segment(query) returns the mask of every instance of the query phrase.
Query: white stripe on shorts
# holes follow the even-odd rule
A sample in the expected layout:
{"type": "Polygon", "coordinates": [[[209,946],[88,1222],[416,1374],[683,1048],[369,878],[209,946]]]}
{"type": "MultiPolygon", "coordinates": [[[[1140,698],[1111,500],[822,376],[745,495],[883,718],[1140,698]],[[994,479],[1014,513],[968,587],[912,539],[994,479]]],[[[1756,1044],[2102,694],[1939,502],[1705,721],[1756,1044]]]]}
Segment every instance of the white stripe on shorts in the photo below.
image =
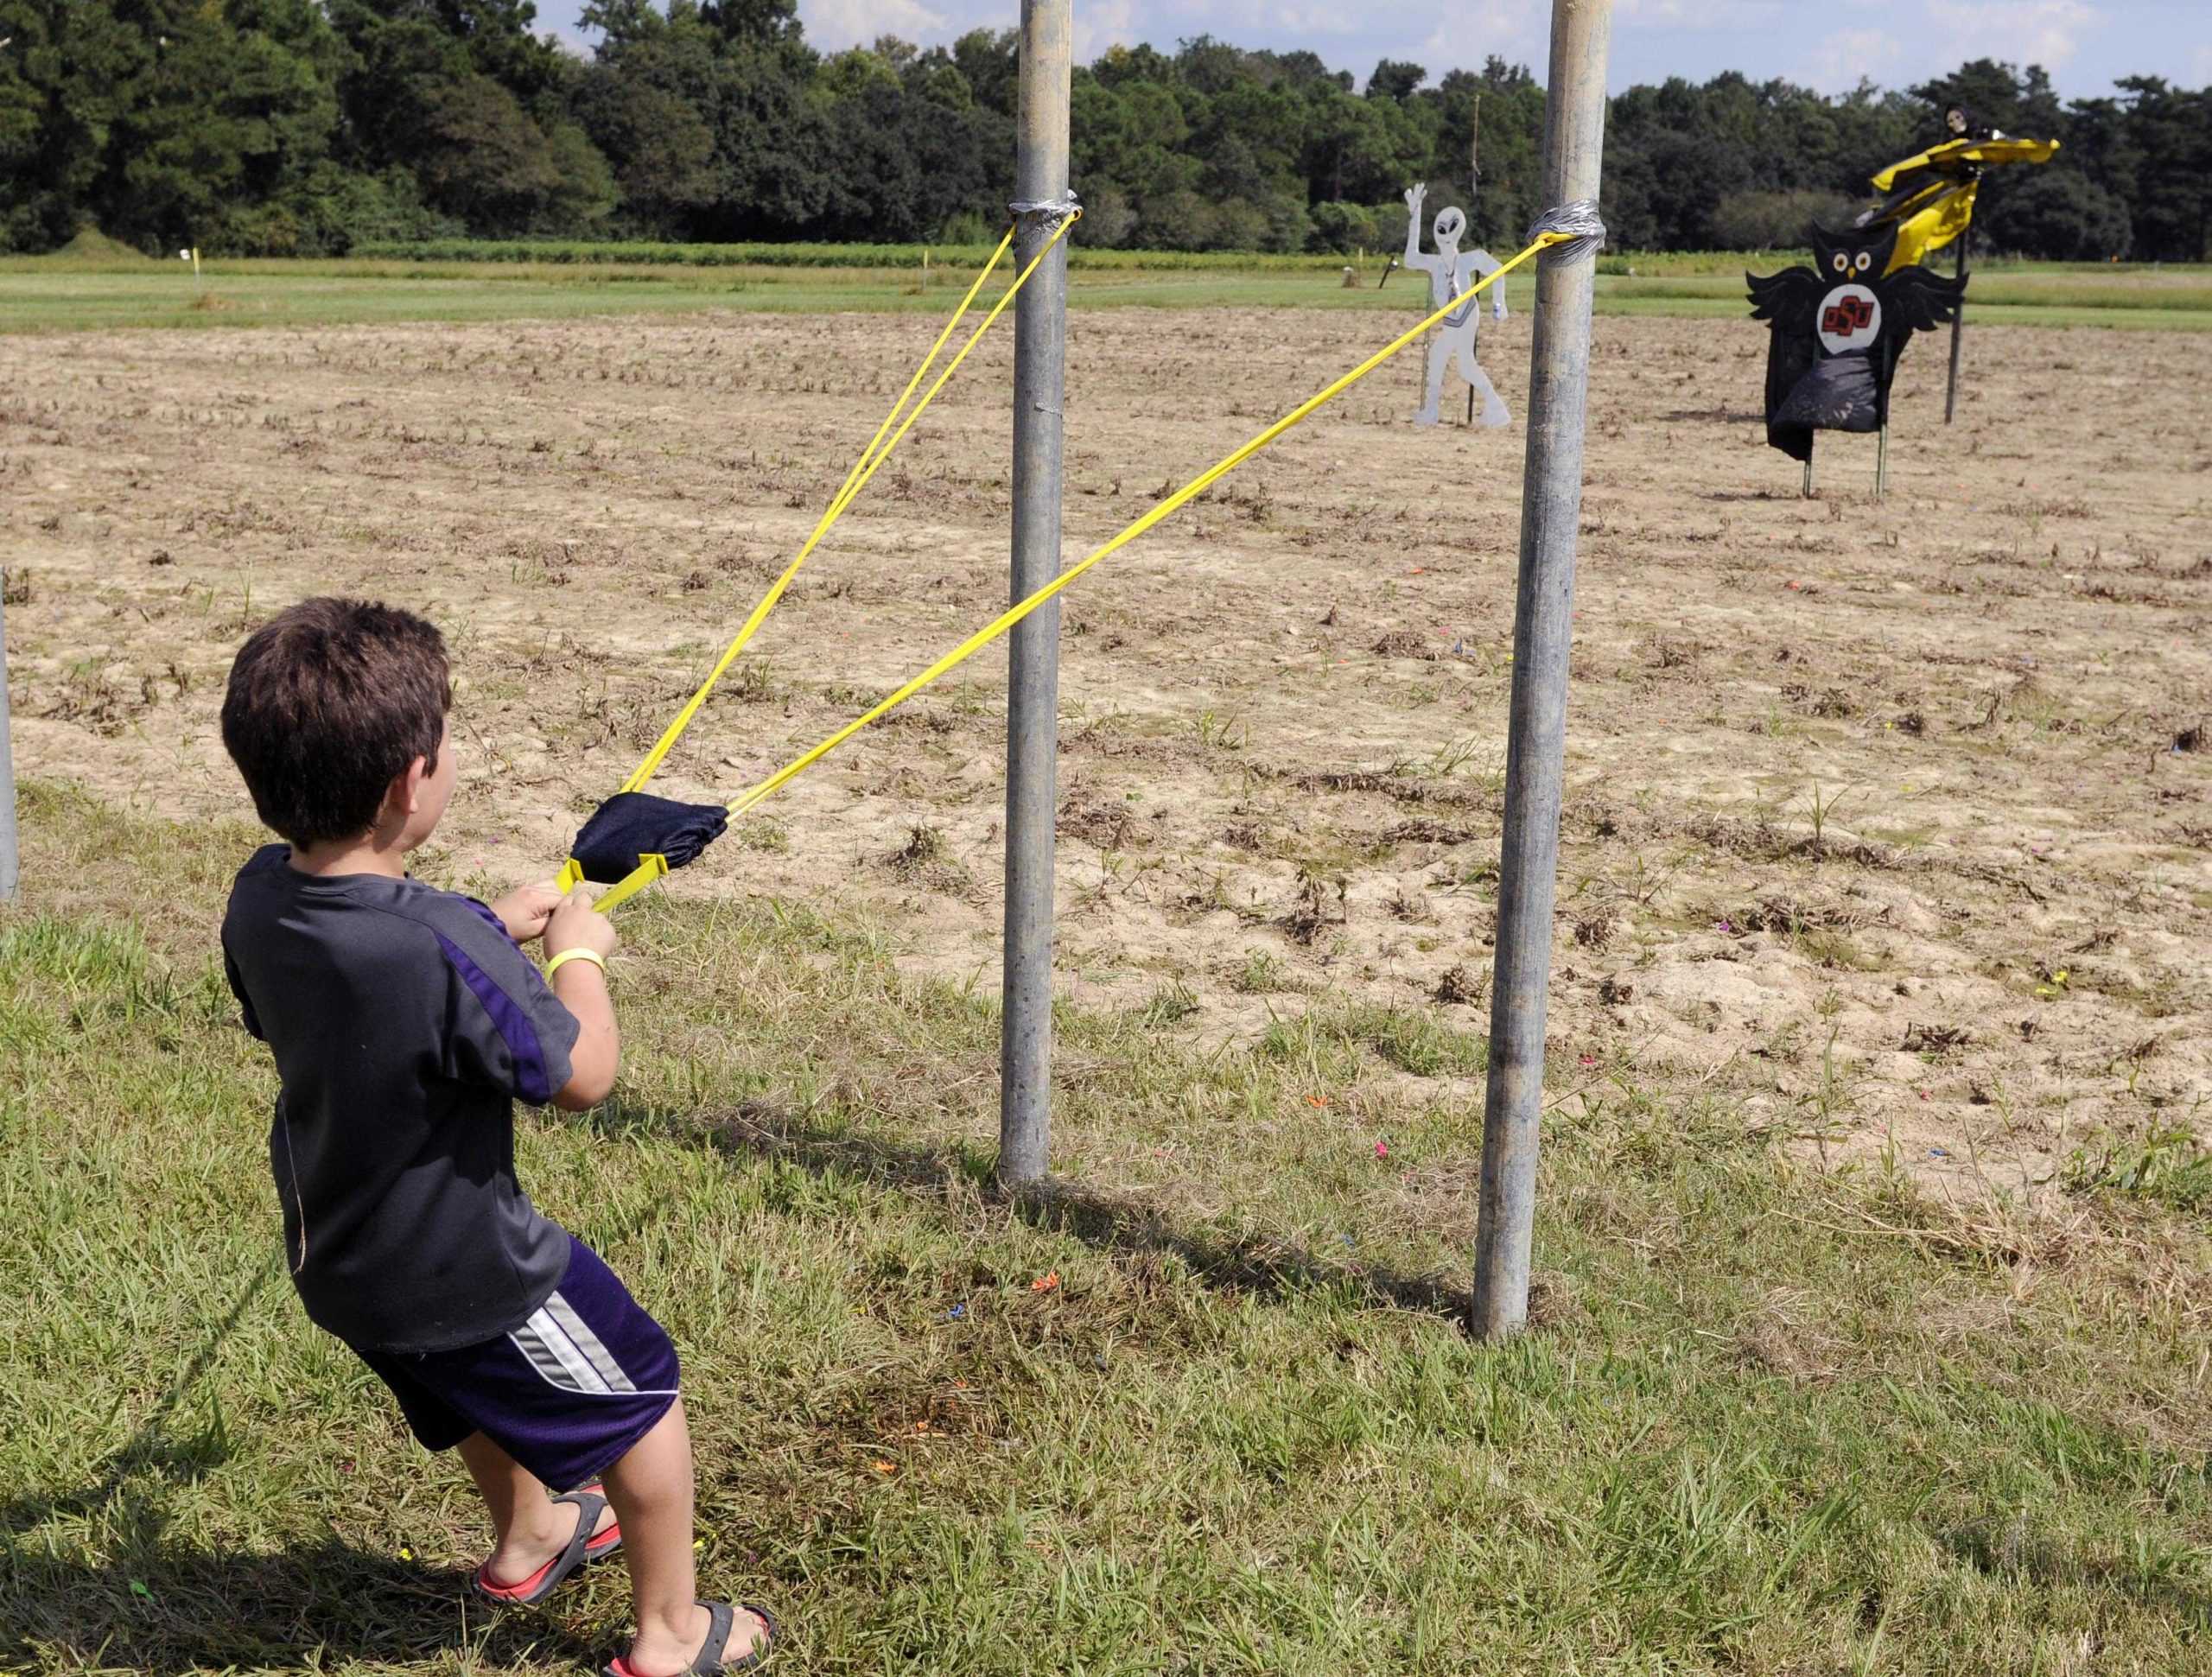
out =
{"type": "Polygon", "coordinates": [[[677,1396],[679,1388],[639,1388],[612,1353],[572,1305],[556,1292],[520,1327],[507,1336],[545,1382],[558,1390],[594,1396],[677,1396]]]}
{"type": "Polygon", "coordinates": [[[638,1388],[602,1341],[557,1290],[549,1297],[542,1313],[549,1314],[571,1343],[606,1383],[607,1388],[616,1393],[634,1394],[638,1388]]]}
{"type": "Polygon", "coordinates": [[[570,1340],[547,1310],[541,1308],[531,1315],[522,1327],[511,1332],[508,1337],[520,1349],[543,1378],[556,1388],[584,1394],[611,1394],[613,1388],[570,1340]]]}

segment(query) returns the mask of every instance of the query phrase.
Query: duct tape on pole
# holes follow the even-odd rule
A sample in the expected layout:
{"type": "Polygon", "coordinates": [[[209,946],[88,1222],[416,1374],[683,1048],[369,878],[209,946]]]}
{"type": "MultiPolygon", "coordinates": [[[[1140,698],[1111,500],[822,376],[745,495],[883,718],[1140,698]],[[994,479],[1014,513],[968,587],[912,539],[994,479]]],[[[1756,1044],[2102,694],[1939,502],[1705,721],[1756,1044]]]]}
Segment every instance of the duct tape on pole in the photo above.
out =
{"type": "Polygon", "coordinates": [[[1485,1338],[1510,1335],[1525,1325],[1528,1307],[1562,783],[1574,573],[1580,499],[1595,258],[1605,232],[1598,213],[1611,0],[1554,0],[1542,181],[1548,209],[1530,232],[1562,231],[1579,236],[1540,257],[1536,282],[1488,1073],[1474,1284],[1474,1328],[1485,1338]]]}
{"type": "Polygon", "coordinates": [[[21,880],[16,785],[10,743],[5,628],[5,571],[0,569],[0,904],[12,904],[16,899],[21,880]]]}
{"type": "MultiPolygon", "coordinates": [[[[1010,635],[1001,1043],[1001,1112],[997,1178],[1007,1185],[1040,1182],[1049,1166],[1058,679],[1060,613],[1056,600],[1020,622],[1010,635]]],[[[1018,300],[1015,338],[1011,596],[1017,602],[1051,581],[1061,570],[1066,243],[1063,240],[1041,264],[1018,300]]],[[[1016,182],[1017,260],[1026,264],[1074,207],[1068,175],[1071,60],[1070,0],[1022,0],[1016,182]]]]}

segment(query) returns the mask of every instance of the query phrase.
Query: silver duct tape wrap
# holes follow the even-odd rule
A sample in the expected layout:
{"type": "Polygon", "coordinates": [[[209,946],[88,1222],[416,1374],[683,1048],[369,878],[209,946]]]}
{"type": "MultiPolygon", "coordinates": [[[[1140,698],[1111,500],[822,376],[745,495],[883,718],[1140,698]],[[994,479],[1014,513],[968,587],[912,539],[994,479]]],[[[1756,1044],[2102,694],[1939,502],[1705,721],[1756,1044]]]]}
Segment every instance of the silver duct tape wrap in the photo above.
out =
{"type": "Polygon", "coordinates": [[[1564,265],[1594,257],[1607,234],[1595,200],[1580,200],[1555,206],[1542,213],[1530,226],[1527,238],[1530,243],[1546,233],[1572,234],[1573,242],[1552,246],[1540,254],[1539,262],[1545,266],[1564,265]]]}
{"type": "Polygon", "coordinates": [[[1070,189],[1057,199],[1044,200],[1012,200],[1009,205],[1010,212],[1017,220],[1037,217],[1047,217],[1056,221],[1065,219],[1079,213],[1080,206],[1077,194],[1070,189]]]}

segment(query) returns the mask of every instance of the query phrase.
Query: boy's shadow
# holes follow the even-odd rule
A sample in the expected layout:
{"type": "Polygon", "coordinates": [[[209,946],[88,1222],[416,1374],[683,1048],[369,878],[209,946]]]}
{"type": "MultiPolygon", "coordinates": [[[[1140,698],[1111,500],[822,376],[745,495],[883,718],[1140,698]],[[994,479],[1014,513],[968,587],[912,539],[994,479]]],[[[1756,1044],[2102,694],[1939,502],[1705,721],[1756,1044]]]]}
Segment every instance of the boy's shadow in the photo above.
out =
{"type": "Polygon", "coordinates": [[[163,1674],[225,1669],[309,1668],[358,1661],[379,1665],[427,1661],[466,1647],[482,1665],[503,1669],[537,1658],[594,1669],[603,1648],[563,1617],[526,1611],[495,1615],[467,1597],[466,1572],[435,1570],[354,1548],[335,1537],[271,1554],[226,1554],[158,1540],[118,1544],[111,1560],[93,1564],[62,1559],[0,1541],[1,1668],[41,1669],[81,1661],[105,1668],[163,1674]]]}
{"type": "Polygon", "coordinates": [[[274,1255],[251,1278],[130,1439],[105,1458],[93,1481],[73,1491],[20,1494],[0,1504],[0,1668],[35,1670],[73,1663],[160,1674],[235,1667],[291,1667],[324,1659],[385,1662],[420,1659],[466,1645],[491,1664],[513,1664],[536,1652],[583,1661],[596,1649],[545,1614],[493,1615],[467,1595],[466,1575],[354,1548],[334,1535],[273,1553],[226,1553],[168,1540],[166,1488],[219,1469],[232,1452],[219,1416],[191,1432],[171,1431],[171,1416],[207,1372],[255,1299],[277,1272],[274,1255]],[[73,1537],[82,1531],[106,1559],[84,1559],[73,1537]]]}

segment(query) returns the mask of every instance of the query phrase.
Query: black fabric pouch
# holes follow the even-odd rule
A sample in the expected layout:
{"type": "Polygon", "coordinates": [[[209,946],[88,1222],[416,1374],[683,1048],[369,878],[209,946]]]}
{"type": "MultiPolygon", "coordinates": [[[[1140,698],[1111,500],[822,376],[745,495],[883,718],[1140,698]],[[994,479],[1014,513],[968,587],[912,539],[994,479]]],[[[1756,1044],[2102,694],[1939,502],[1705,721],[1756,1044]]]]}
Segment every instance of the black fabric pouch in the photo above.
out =
{"type": "Polygon", "coordinates": [[[690,804],[628,791],[613,796],[596,810],[576,837],[571,854],[589,881],[615,884],[635,870],[645,854],[664,854],[671,868],[680,868],[693,861],[727,830],[728,813],[723,805],[690,804]]]}

